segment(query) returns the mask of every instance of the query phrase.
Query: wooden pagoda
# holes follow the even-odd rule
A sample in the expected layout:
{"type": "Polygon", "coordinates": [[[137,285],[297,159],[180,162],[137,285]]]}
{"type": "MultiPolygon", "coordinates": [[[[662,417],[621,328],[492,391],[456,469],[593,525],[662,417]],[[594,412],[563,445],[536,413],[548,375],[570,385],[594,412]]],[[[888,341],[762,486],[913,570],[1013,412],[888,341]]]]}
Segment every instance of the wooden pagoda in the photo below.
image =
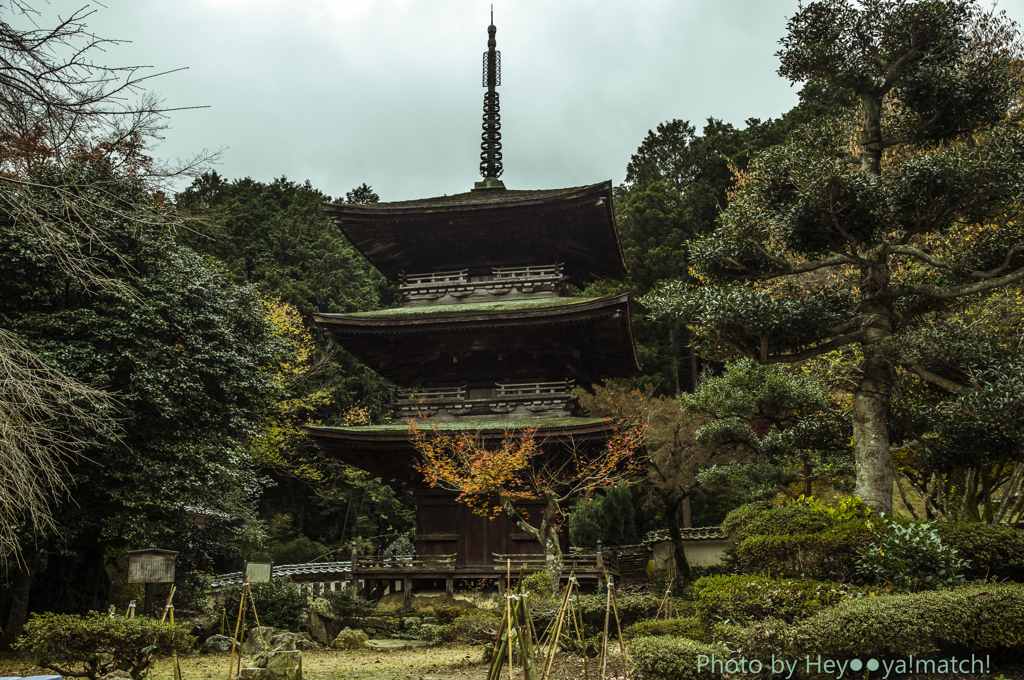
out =
{"type": "Polygon", "coordinates": [[[304,427],[316,446],[350,464],[388,480],[413,486],[417,499],[416,572],[406,578],[448,576],[481,577],[503,571],[511,555],[521,564],[539,566],[542,547],[504,516],[489,521],[455,502],[455,493],[428,489],[414,468],[415,452],[408,437],[408,420],[426,418],[444,428],[475,431],[481,439],[500,441],[507,431],[536,427],[538,438],[551,444],[607,441],[615,426],[601,418],[586,418],[573,389],[591,390],[607,378],[632,376],[638,370],[626,295],[597,298],[569,297],[566,284],[584,285],[599,279],[622,279],[627,273],[613,215],[611,182],[558,190],[526,191],[506,190],[501,180],[500,146],[496,110],[494,25],[485,57],[485,109],[481,172],[485,179],[468,193],[422,200],[372,204],[327,204],[324,210],[359,251],[402,292],[399,308],[359,313],[317,315],[314,320],[339,345],[399,387],[391,424],[359,427],[304,427]]]}

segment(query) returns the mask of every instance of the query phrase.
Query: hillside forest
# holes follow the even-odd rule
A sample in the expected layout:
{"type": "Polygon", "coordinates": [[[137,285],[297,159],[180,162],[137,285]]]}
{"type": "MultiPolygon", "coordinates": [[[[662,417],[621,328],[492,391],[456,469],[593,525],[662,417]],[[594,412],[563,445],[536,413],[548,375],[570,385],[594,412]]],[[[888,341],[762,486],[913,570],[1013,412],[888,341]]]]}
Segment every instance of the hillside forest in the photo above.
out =
{"type": "MultiPolygon", "coordinates": [[[[942,3],[949,15],[883,16],[868,34],[842,30],[824,40],[809,12],[795,15],[780,46],[780,75],[799,87],[799,104],[777,117],[735,125],[716,119],[651,121],[614,192],[614,212],[630,275],[571,291],[584,298],[629,292],[640,374],[579,396],[590,415],[640,414],[647,426],[642,473],[575,505],[565,521],[572,546],[636,544],[651,530],[719,525],[729,512],[751,501],[857,495],[873,510],[926,520],[1019,521],[1024,510],[1024,235],[1020,214],[1024,192],[1024,55],[1015,26],[1000,14],[961,0],[942,3]]],[[[201,601],[208,575],[236,570],[248,559],[290,564],[389,550],[402,550],[416,530],[411,493],[320,454],[300,432],[301,424],[362,425],[388,422],[395,387],[327,340],[312,320],[316,312],[357,312],[397,306],[398,293],[352,246],[320,209],[325,202],[368,203],[390,200],[370,186],[314,187],[308,181],[222,177],[203,156],[169,168],[151,155],[165,118],[154,100],[127,101],[88,89],[102,67],[83,63],[58,84],[27,76],[57,59],[0,20],[0,52],[22,71],[0,70],[0,394],[0,459],[6,471],[0,490],[0,628],[17,635],[30,612],[85,612],[135,592],[122,579],[127,551],[152,545],[177,551],[181,598],[201,601]],[[185,175],[192,182],[176,193],[167,187],[185,175]]],[[[74,46],[91,39],[82,18],[36,39],[74,46]]],[[[840,24],[847,2],[814,3],[840,24]]]]}

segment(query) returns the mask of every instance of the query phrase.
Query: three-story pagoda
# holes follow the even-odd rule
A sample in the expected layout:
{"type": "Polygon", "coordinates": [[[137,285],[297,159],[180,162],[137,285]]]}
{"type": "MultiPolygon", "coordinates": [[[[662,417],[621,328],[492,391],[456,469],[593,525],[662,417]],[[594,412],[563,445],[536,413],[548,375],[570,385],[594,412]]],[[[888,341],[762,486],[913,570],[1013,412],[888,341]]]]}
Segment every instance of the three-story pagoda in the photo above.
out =
{"type": "Polygon", "coordinates": [[[502,180],[499,107],[500,55],[496,50],[496,27],[491,24],[484,68],[485,95],[481,171],[483,178],[470,192],[430,199],[376,204],[327,204],[324,210],[368,261],[401,290],[402,302],[399,308],[351,314],[320,314],[314,319],[334,341],[400,388],[391,425],[303,428],[319,448],[352,465],[417,489],[417,555],[455,555],[456,570],[467,577],[493,573],[496,556],[542,554],[542,546],[503,515],[490,521],[455,502],[455,493],[429,489],[415,469],[416,455],[407,431],[410,418],[427,419],[443,428],[475,431],[481,439],[500,442],[507,432],[535,426],[538,438],[555,447],[564,442],[602,444],[614,432],[614,423],[584,415],[573,389],[591,390],[607,378],[632,376],[638,368],[631,332],[627,295],[596,298],[569,297],[567,285],[583,286],[599,279],[622,279],[627,272],[614,220],[611,182],[564,189],[531,191],[505,189],[502,180]]]}

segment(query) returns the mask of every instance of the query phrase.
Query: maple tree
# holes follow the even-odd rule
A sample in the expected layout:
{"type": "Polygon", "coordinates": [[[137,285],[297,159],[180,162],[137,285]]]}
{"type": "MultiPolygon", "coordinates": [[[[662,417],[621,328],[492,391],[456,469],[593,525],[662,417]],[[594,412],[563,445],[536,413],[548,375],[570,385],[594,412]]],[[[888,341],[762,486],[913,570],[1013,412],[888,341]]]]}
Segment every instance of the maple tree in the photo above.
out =
{"type": "Polygon", "coordinates": [[[445,430],[439,423],[428,422],[425,427],[415,420],[409,422],[409,434],[422,459],[416,467],[430,485],[458,492],[458,500],[480,515],[494,518],[504,512],[526,533],[541,543],[545,551],[547,571],[553,575],[556,588],[562,571],[562,554],[558,532],[567,518],[566,508],[576,499],[590,497],[600,489],[629,483],[643,472],[644,460],[641,454],[646,423],[641,416],[619,417],[613,436],[603,442],[578,442],[569,437],[546,437],[534,427],[526,427],[517,432],[506,432],[500,443],[490,445],[475,433],[467,430],[445,430]],[[528,517],[521,507],[524,501],[542,501],[543,509],[538,517],[528,517]]]}

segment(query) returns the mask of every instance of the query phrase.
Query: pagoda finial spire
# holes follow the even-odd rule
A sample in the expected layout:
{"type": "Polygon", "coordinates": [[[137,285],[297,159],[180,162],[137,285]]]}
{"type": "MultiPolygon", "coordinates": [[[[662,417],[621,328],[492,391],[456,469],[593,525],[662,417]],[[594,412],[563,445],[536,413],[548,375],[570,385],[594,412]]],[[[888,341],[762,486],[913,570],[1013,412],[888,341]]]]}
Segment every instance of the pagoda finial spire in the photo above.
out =
{"type": "Polygon", "coordinates": [[[496,27],[493,22],[493,3],[491,9],[491,23],[488,27],[488,51],[483,53],[483,86],[487,88],[484,99],[483,126],[480,171],[485,181],[475,183],[474,190],[505,189],[504,184],[498,179],[503,172],[501,151],[500,114],[499,98],[496,89],[500,84],[500,52],[496,50],[496,27]]]}

